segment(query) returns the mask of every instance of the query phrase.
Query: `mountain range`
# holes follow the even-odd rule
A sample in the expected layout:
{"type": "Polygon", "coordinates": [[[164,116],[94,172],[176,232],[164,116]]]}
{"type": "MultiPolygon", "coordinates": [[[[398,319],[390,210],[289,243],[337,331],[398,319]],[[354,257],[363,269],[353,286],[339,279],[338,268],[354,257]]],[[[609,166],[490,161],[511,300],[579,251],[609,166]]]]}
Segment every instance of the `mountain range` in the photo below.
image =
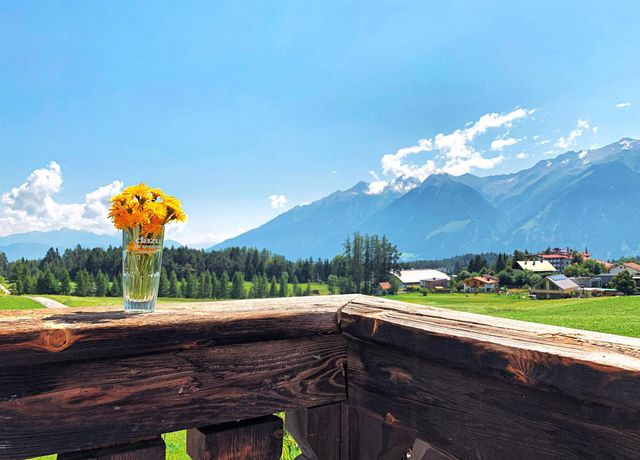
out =
{"type": "MultiPolygon", "coordinates": [[[[307,205],[297,206],[256,228],[209,248],[214,249],[236,246],[266,248],[290,258],[331,257],[341,252],[344,240],[355,232],[385,235],[400,249],[405,259],[439,259],[466,253],[493,252],[512,252],[515,248],[534,250],[555,247],[585,248],[602,260],[640,254],[640,141],[625,137],[617,142],[598,149],[567,152],[556,157],[540,161],[532,167],[510,174],[487,176],[434,174],[421,183],[413,183],[411,178],[397,179],[415,187],[405,193],[389,188],[378,194],[369,194],[369,184],[361,181],[348,190],[338,191],[307,205]]],[[[0,237],[0,250],[10,259],[43,257],[51,246],[62,251],[76,246],[93,247],[120,246],[120,238],[82,231],[62,229],[48,232],[32,232],[0,237]]],[[[165,246],[182,246],[177,241],[166,240],[165,246]]]]}
{"type": "Polygon", "coordinates": [[[346,191],[338,191],[307,205],[295,207],[259,227],[216,245],[215,249],[233,246],[251,246],[268,249],[292,258],[305,257],[330,257],[341,252],[343,241],[354,232],[385,235],[396,245],[407,259],[435,259],[471,252],[503,251],[511,252],[514,248],[540,250],[549,246],[587,248],[601,259],[640,254],[640,212],[640,141],[629,138],[624,138],[617,142],[598,149],[567,152],[556,157],[540,161],[530,168],[509,174],[489,176],[434,174],[405,194],[387,190],[379,194],[370,194],[368,184],[362,181],[346,191]]]}

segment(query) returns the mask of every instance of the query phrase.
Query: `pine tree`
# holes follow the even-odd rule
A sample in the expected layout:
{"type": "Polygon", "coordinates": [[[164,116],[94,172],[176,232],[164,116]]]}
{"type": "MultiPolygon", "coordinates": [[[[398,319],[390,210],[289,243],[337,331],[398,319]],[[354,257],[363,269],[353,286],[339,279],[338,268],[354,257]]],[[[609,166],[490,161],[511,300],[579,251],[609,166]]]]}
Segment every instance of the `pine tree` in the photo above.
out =
{"type": "Polygon", "coordinates": [[[219,284],[218,293],[220,299],[225,299],[229,298],[230,294],[229,289],[229,284],[230,282],[228,273],[224,270],[221,276],[219,284]]]}
{"type": "Polygon", "coordinates": [[[84,296],[88,296],[90,291],[89,281],[88,276],[88,272],[84,269],[82,269],[77,272],[76,277],[76,282],[75,295],[83,297],[84,296]]]}
{"type": "Polygon", "coordinates": [[[273,277],[272,275],[269,291],[269,297],[273,298],[278,296],[278,289],[275,274],[273,277]]]}
{"type": "Polygon", "coordinates": [[[204,299],[212,297],[211,276],[210,272],[206,271],[200,274],[199,278],[199,282],[198,297],[204,299]]]}
{"type": "Polygon", "coordinates": [[[220,297],[219,288],[219,282],[215,272],[214,271],[211,275],[211,298],[218,298],[220,297]]]}
{"type": "Polygon", "coordinates": [[[244,281],[244,275],[238,271],[234,273],[232,284],[231,293],[231,297],[234,299],[241,299],[245,298],[244,281]]]}
{"type": "Polygon", "coordinates": [[[170,283],[169,278],[165,269],[163,268],[161,272],[159,283],[159,297],[169,297],[170,293],[170,283]]]}
{"type": "Polygon", "coordinates": [[[199,285],[198,281],[196,277],[192,272],[187,275],[184,296],[187,298],[196,298],[198,294],[199,290],[199,285]]]}
{"type": "Polygon", "coordinates": [[[280,278],[279,289],[279,297],[288,297],[289,295],[288,279],[289,277],[288,273],[284,270],[281,274],[280,278]]]}
{"type": "Polygon", "coordinates": [[[293,284],[293,290],[294,296],[296,296],[297,297],[302,295],[302,293],[301,289],[299,285],[298,278],[294,275],[292,282],[293,284]]]}
{"type": "Polygon", "coordinates": [[[113,279],[109,293],[110,297],[119,297],[123,295],[122,290],[122,286],[120,280],[120,276],[116,275],[113,279]]]}
{"type": "Polygon", "coordinates": [[[61,273],[60,282],[60,293],[65,295],[69,295],[71,293],[72,287],[71,282],[71,278],[68,271],[64,268],[61,273]]]}
{"type": "Polygon", "coordinates": [[[35,293],[42,294],[58,294],[60,291],[60,286],[58,281],[53,273],[51,269],[47,268],[44,272],[40,272],[37,278],[36,284],[35,293]]]}
{"type": "Polygon", "coordinates": [[[4,277],[9,275],[8,274],[8,263],[9,265],[8,259],[5,253],[1,251],[0,252],[0,276],[4,277]]]}
{"type": "Polygon", "coordinates": [[[177,276],[175,271],[172,271],[170,275],[169,286],[169,297],[176,298],[177,298],[181,297],[180,286],[178,281],[177,276]]]}
{"type": "Polygon", "coordinates": [[[107,277],[102,271],[98,271],[98,273],[96,276],[96,289],[95,294],[99,297],[103,297],[107,294],[109,287],[109,282],[107,277]]]}

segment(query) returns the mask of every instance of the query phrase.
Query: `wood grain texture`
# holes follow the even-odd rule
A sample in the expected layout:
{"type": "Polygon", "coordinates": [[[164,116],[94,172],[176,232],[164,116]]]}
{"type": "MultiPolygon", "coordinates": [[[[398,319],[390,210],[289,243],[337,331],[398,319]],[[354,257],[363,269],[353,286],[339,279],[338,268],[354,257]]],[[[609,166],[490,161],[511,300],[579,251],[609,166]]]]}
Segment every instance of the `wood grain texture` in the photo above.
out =
{"type": "Polygon", "coordinates": [[[250,300],[159,305],[154,314],[125,314],[121,308],[111,307],[7,311],[0,311],[0,367],[81,359],[91,359],[213,346],[338,333],[337,311],[355,296],[351,295],[273,299],[254,299],[250,300]]]}
{"type": "Polygon", "coordinates": [[[5,368],[0,376],[0,458],[24,457],[117,444],[176,430],[255,417],[283,410],[337,402],[346,399],[343,368],[346,357],[345,339],[338,335],[247,344],[92,361],[75,361],[42,365],[5,368]]]}
{"type": "Polygon", "coordinates": [[[333,404],[287,411],[285,425],[288,432],[293,436],[301,450],[301,454],[296,460],[341,460],[341,403],[333,404]]]}
{"type": "Polygon", "coordinates": [[[410,460],[454,460],[457,458],[449,454],[443,452],[439,450],[430,444],[420,439],[416,439],[411,449],[411,453],[410,460]]]}
{"type": "Polygon", "coordinates": [[[160,436],[151,439],[123,445],[114,446],[107,448],[76,452],[58,455],[58,460],[164,460],[166,455],[166,445],[160,436]]]}
{"type": "Polygon", "coordinates": [[[389,347],[358,342],[350,342],[348,359],[349,404],[373,410],[381,418],[394,421],[400,426],[415,428],[420,438],[426,439],[437,448],[462,458],[637,458],[640,446],[640,412],[634,407],[580,398],[556,391],[541,390],[439,363],[389,347]]]}
{"type": "Polygon", "coordinates": [[[447,365],[506,379],[519,385],[563,391],[578,397],[593,398],[633,405],[640,408],[640,339],[631,338],[464,313],[360,296],[342,310],[340,316],[340,329],[348,338],[391,346],[447,365]]]}
{"type": "Polygon", "coordinates": [[[348,411],[348,425],[349,429],[348,444],[348,460],[405,460],[408,452],[416,440],[416,430],[407,426],[402,426],[394,419],[387,417],[383,419],[376,417],[364,408],[358,408],[350,404],[344,404],[348,411]]]}
{"type": "Polygon", "coordinates": [[[189,429],[187,435],[187,452],[192,460],[279,460],[282,453],[283,427],[282,419],[272,415],[262,417],[200,428],[189,429]]]}

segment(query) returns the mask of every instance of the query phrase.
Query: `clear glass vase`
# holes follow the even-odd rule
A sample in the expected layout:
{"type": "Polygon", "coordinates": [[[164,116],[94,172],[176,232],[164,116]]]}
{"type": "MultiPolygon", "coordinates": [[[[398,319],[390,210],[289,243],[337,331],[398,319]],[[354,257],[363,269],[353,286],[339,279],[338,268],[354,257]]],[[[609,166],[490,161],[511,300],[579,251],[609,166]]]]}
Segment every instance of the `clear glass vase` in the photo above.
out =
{"type": "Polygon", "coordinates": [[[155,235],[142,232],[139,227],[123,230],[123,275],[122,282],[125,312],[136,313],[153,312],[157,301],[160,276],[164,235],[164,227],[155,235]]]}

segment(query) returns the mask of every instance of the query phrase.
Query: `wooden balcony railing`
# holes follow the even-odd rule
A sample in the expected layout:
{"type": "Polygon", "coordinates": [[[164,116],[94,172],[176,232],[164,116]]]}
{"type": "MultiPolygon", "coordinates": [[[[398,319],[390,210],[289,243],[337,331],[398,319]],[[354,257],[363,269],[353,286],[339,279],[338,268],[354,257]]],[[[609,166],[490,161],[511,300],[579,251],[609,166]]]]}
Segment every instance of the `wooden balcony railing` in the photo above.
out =
{"type": "Polygon", "coordinates": [[[282,421],[271,414],[286,410],[286,426],[301,446],[303,459],[336,460],[474,458],[640,458],[640,340],[425,307],[364,296],[327,296],[160,306],[154,315],[126,315],[115,308],[15,311],[0,313],[0,459],[10,459],[57,453],[60,459],[164,459],[164,445],[159,434],[188,428],[188,451],[193,459],[278,459],[282,448],[282,421]]]}

